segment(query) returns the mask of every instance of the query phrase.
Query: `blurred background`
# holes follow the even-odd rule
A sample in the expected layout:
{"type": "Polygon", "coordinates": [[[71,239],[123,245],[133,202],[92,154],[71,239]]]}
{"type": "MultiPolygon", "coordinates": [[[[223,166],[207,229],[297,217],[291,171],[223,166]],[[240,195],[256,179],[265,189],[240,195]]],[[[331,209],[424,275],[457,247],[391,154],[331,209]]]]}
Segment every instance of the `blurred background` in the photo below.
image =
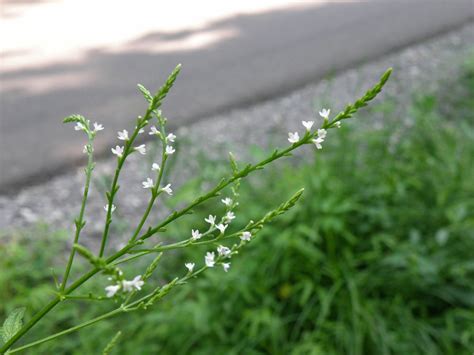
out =
{"type": "MultiPolygon", "coordinates": [[[[171,129],[178,136],[177,153],[166,179],[174,185],[175,197],[163,200],[152,213],[151,224],[209,188],[228,172],[226,153],[232,150],[241,162],[257,160],[286,143],[287,131],[301,130],[301,120],[321,122],[317,112],[325,106],[335,114],[371,87],[389,66],[395,70],[381,97],[338,130],[330,131],[324,151],[306,150],[242,183],[240,208],[236,211],[235,230],[305,187],[304,199],[295,210],[264,230],[242,255],[234,259],[228,275],[216,269],[175,292],[147,314],[128,314],[36,349],[30,353],[85,354],[102,349],[118,329],[124,333],[116,354],[471,354],[474,349],[474,149],[474,5],[472,0],[367,0],[286,2],[282,0],[173,2],[149,1],[1,0],[0,117],[0,320],[15,307],[27,306],[27,319],[49,299],[54,288],[51,268],[61,275],[71,240],[72,222],[78,211],[83,181],[83,137],[61,121],[74,112],[105,125],[95,147],[99,160],[94,175],[82,243],[95,250],[103,228],[105,196],[116,164],[109,149],[117,144],[116,131],[133,129],[136,117],[147,109],[135,84],[140,83],[155,92],[178,62],[183,64],[182,72],[162,108],[171,129]]],[[[140,188],[159,147],[145,136],[149,154],[130,160],[122,177],[109,252],[124,242],[146,206],[147,194],[140,188]]],[[[66,328],[111,308],[108,304],[63,304],[26,341],[66,328]]],[[[186,238],[192,228],[201,227],[204,216],[223,212],[214,202],[206,204],[155,240],[166,242],[186,238]]],[[[202,262],[205,248],[166,256],[153,281],[164,283],[182,271],[184,261],[202,262]]],[[[131,276],[144,272],[145,261],[130,264],[124,271],[131,276]]],[[[107,281],[100,275],[89,285],[91,291],[101,292],[107,281]]],[[[86,268],[85,263],[74,270],[75,275],[86,268]]]]}

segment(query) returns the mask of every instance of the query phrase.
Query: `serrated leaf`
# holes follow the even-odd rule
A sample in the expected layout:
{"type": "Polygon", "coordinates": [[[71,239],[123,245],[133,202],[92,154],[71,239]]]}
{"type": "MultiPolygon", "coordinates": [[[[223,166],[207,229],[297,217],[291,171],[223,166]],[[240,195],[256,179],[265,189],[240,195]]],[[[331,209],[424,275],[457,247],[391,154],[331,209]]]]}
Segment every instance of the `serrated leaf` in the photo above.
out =
{"type": "Polygon", "coordinates": [[[21,328],[23,324],[22,320],[26,309],[25,307],[21,307],[13,310],[4,322],[0,333],[4,342],[6,342],[14,336],[21,328]]]}
{"type": "Polygon", "coordinates": [[[143,95],[145,99],[146,99],[148,103],[151,103],[153,99],[153,97],[149,90],[144,87],[143,85],[139,84],[137,84],[137,86],[140,91],[143,95]]]}

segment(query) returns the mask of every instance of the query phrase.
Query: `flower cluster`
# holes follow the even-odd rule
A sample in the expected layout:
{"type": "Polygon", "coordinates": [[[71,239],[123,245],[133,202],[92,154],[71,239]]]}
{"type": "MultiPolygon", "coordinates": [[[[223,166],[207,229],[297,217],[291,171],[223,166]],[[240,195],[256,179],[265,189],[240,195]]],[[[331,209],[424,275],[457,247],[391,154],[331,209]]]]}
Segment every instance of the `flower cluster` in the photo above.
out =
{"type": "Polygon", "coordinates": [[[129,281],[124,279],[120,280],[118,280],[116,284],[105,287],[106,295],[106,296],[110,298],[116,296],[117,292],[121,291],[124,293],[129,293],[133,291],[137,291],[141,290],[141,289],[144,284],[144,282],[141,275],[137,275],[133,280],[129,281]]]}
{"type": "MultiPolygon", "coordinates": [[[[197,230],[192,229],[190,241],[192,242],[200,239],[205,236],[212,234],[212,232],[219,231],[218,235],[213,238],[218,239],[224,237],[225,232],[231,222],[236,218],[235,213],[231,210],[239,204],[229,197],[226,197],[220,200],[226,207],[226,212],[219,223],[217,223],[217,216],[211,215],[204,219],[210,226],[208,230],[204,234],[197,230]]],[[[232,254],[232,250],[226,246],[220,245],[217,248],[217,256],[215,252],[207,252],[204,257],[204,263],[206,267],[210,268],[214,267],[217,263],[221,264],[226,273],[230,268],[231,263],[221,261],[221,259],[230,258],[232,254]]],[[[240,234],[240,238],[242,242],[246,242],[250,241],[252,236],[249,231],[245,231],[240,234]]],[[[196,264],[194,263],[187,262],[185,266],[191,274],[196,264]]],[[[233,190],[234,196],[237,196],[236,190],[233,190]]]]}
{"type": "MultiPolygon", "coordinates": [[[[313,139],[310,140],[314,143],[317,149],[322,149],[322,144],[326,137],[327,133],[326,129],[322,128],[317,130],[316,135],[313,135],[313,139]]],[[[298,132],[288,132],[288,141],[293,144],[300,142],[300,137],[298,132]]],[[[323,109],[318,113],[323,118],[325,123],[329,122],[330,109],[323,109]]],[[[314,121],[302,121],[302,125],[306,128],[307,134],[311,133],[312,128],[314,124],[314,121]]],[[[334,125],[339,128],[341,124],[338,120],[334,125]]]]}

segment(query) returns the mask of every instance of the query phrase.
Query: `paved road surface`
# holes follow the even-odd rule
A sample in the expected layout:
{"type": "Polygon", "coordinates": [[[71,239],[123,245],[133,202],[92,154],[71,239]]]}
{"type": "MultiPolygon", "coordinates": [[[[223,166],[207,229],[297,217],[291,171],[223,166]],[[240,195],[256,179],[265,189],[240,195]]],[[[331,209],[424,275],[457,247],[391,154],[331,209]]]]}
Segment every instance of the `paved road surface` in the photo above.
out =
{"type": "MultiPolygon", "coordinates": [[[[81,161],[83,138],[69,126],[60,124],[63,117],[72,113],[80,113],[107,126],[95,149],[107,155],[111,145],[115,143],[115,131],[132,126],[134,117],[144,111],[144,102],[134,87],[139,82],[155,90],[177,62],[183,64],[182,74],[163,108],[172,126],[183,125],[222,110],[259,101],[293,89],[318,79],[332,72],[446,31],[474,18],[474,4],[472,0],[414,0],[410,1],[386,0],[374,0],[343,2],[325,2],[320,0],[300,2],[296,5],[215,19],[203,25],[169,31],[147,29],[147,33],[114,48],[94,48],[76,57],[59,61],[42,61],[20,50],[2,50],[0,68],[0,191],[12,192],[16,187],[44,179],[81,161]],[[31,63],[24,63],[25,59],[34,58],[31,63]]],[[[69,42],[61,36],[61,26],[57,26],[58,38],[38,39],[38,43],[47,47],[54,44],[59,48],[69,42]]],[[[87,18],[70,18],[70,26],[87,26],[87,18]]],[[[115,25],[105,17],[103,31],[114,31],[115,25]]],[[[156,19],[177,16],[170,13],[161,13],[156,19]]],[[[8,9],[9,0],[0,0],[3,9],[8,9]]],[[[39,2],[30,6],[47,6],[39,2]]],[[[28,29],[34,38],[36,30],[28,29]]]]}

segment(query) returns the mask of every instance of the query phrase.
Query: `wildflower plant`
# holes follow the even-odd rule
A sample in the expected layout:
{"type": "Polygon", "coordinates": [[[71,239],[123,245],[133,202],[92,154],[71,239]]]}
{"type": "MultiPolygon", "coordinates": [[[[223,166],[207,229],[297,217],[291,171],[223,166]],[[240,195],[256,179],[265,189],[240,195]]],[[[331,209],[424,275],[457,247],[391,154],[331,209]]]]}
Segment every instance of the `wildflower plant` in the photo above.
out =
{"type": "MultiPolygon", "coordinates": [[[[87,141],[83,151],[87,156],[87,162],[82,200],[78,215],[74,222],[74,232],[73,243],[61,281],[57,281],[53,298],[27,321],[23,321],[25,308],[16,309],[10,313],[0,329],[0,334],[4,344],[0,346],[0,353],[13,354],[61,337],[117,315],[140,310],[147,310],[176,287],[183,285],[210,269],[220,267],[227,273],[232,264],[231,260],[252,242],[262,228],[274,219],[290,210],[298,201],[303,193],[303,189],[298,190],[287,200],[265,214],[247,222],[242,229],[231,231],[230,225],[237,216],[235,211],[238,204],[240,183],[242,179],[281,158],[291,156],[292,152],[305,145],[314,145],[316,149],[322,149],[329,130],[340,127],[342,123],[379,94],[391,74],[391,69],[387,70],[374,87],[331,119],[329,109],[322,109],[319,113],[323,120],[319,128],[313,129],[316,121],[302,121],[303,130],[289,133],[288,138],[290,145],[282,149],[275,149],[269,156],[254,164],[239,164],[233,155],[229,152],[230,172],[208,191],[181,208],[173,211],[160,222],[150,220],[150,213],[162,194],[173,195],[172,182],[163,181],[168,162],[176,151],[174,146],[177,136],[166,131],[167,119],[163,116],[160,107],[174,83],[181,69],[179,64],[172,72],[162,87],[153,95],[140,83],[138,87],[148,104],[144,116],[138,116],[134,129],[129,131],[125,129],[117,133],[119,144],[110,150],[117,157],[117,163],[110,187],[106,193],[105,220],[99,249],[95,251],[89,249],[80,241],[81,233],[86,225],[85,216],[90,184],[94,167],[94,138],[105,127],[98,123],[92,123],[81,115],[72,115],[64,119],[64,123],[75,123],[74,129],[85,134],[87,141]],[[161,142],[161,155],[150,165],[149,176],[143,176],[142,188],[149,190],[149,200],[141,218],[125,244],[118,251],[110,252],[110,229],[113,222],[114,210],[121,208],[115,201],[120,188],[120,176],[127,160],[133,154],[147,155],[146,144],[137,144],[137,137],[148,130],[147,134],[161,142]],[[38,340],[20,346],[14,347],[27,333],[62,302],[73,302],[78,300],[110,302],[115,307],[110,311],[72,327],[38,340]],[[210,215],[199,225],[189,231],[182,231],[181,240],[170,243],[152,243],[157,235],[165,233],[168,226],[188,214],[194,213],[192,209],[214,198],[226,209],[222,216],[210,215]],[[150,278],[155,272],[164,254],[177,249],[198,247],[207,246],[207,250],[200,260],[189,260],[184,263],[182,270],[176,270],[177,276],[165,284],[153,284],[150,278]],[[125,275],[120,266],[149,255],[154,255],[153,261],[138,275],[125,275]],[[98,274],[106,275],[109,283],[96,293],[80,294],[81,287],[98,274]],[[77,253],[89,262],[89,269],[75,280],[69,280],[77,253]],[[229,196],[221,196],[226,188],[230,188],[229,196]]],[[[108,353],[117,342],[121,334],[119,329],[117,334],[108,344],[104,344],[104,353],[108,353]]]]}

